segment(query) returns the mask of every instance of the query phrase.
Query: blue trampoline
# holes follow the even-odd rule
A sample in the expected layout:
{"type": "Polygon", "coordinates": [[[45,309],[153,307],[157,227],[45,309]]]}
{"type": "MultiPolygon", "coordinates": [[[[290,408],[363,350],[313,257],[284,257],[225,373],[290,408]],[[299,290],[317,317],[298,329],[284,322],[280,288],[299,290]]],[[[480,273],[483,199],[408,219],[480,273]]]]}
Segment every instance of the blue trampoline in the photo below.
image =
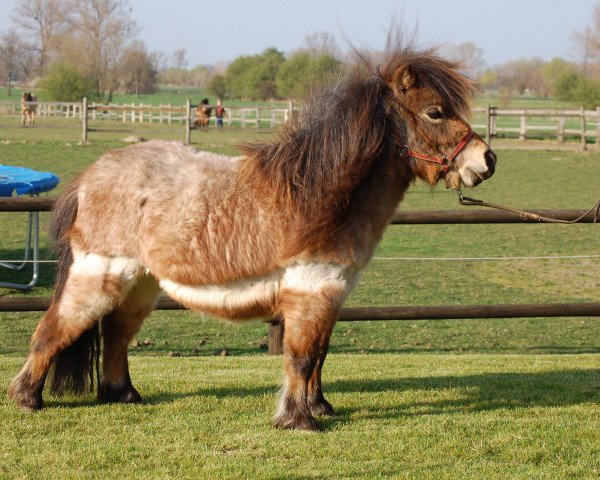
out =
{"type": "MultiPolygon", "coordinates": [[[[35,196],[53,189],[57,186],[60,180],[58,176],[50,172],[42,172],[28,168],[0,165],[0,197],[12,197],[13,193],[17,195],[28,195],[35,196]]],[[[33,276],[31,281],[27,284],[0,282],[0,287],[13,288],[27,290],[31,289],[37,282],[39,271],[39,212],[28,212],[25,251],[23,263],[0,262],[0,266],[14,270],[22,270],[29,261],[29,257],[33,253],[33,276]]]]}
{"type": "Polygon", "coordinates": [[[29,168],[0,165],[0,197],[11,197],[14,191],[18,195],[22,195],[27,194],[34,195],[54,189],[58,184],[60,180],[54,173],[48,172],[40,172],[29,168]]]}

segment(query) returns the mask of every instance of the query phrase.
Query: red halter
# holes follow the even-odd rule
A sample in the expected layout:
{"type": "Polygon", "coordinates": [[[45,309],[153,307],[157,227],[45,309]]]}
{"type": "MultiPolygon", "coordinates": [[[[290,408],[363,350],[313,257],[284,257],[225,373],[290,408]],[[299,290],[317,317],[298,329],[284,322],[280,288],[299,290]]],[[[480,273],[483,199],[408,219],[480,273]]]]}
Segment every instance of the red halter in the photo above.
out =
{"type": "Polygon", "coordinates": [[[473,137],[475,134],[473,130],[469,130],[451,153],[449,156],[437,157],[421,154],[412,150],[406,145],[403,146],[400,151],[401,155],[440,164],[444,172],[447,172],[449,168],[449,164],[465,147],[473,137]]]}

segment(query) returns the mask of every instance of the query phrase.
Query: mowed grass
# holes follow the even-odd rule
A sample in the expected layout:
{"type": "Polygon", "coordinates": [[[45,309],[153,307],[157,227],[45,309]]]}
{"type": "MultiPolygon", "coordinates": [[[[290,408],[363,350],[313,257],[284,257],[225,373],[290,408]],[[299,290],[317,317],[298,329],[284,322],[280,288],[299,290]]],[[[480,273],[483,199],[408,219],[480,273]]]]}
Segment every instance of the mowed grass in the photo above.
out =
{"type": "MultiPolygon", "coordinates": [[[[269,427],[281,378],[282,359],[264,356],[265,326],[260,322],[232,325],[190,312],[154,312],[138,336],[141,346],[130,349],[132,378],[147,402],[140,406],[97,405],[92,397],[45,397],[48,408],[31,416],[21,412],[1,395],[21,364],[40,313],[0,313],[0,420],[4,433],[0,438],[0,478],[97,478],[111,475],[126,478],[597,478],[600,474],[600,416],[600,318],[391,322],[339,322],[334,333],[324,376],[326,394],[337,409],[339,417],[321,420],[322,434],[276,431],[269,427]],[[184,358],[165,357],[168,351],[178,351],[184,358]],[[226,348],[230,357],[213,357],[226,348]]],[[[408,260],[404,258],[600,255],[597,224],[569,226],[540,225],[389,226],[374,260],[346,305],[414,305],[600,301],[600,258],[545,260],[408,260]]],[[[469,195],[524,208],[588,208],[598,199],[599,152],[500,151],[497,174],[469,195]]],[[[0,133],[0,163],[54,171],[63,178],[59,193],[70,178],[108,149],[122,146],[120,135],[107,133],[84,146],[42,128],[5,130],[0,133]]],[[[401,209],[459,209],[454,193],[417,184],[407,194],[401,209]]],[[[232,130],[225,133],[193,134],[194,146],[234,155],[236,143],[257,136],[270,136],[270,131],[232,130]]],[[[16,258],[23,240],[24,214],[0,214],[0,259],[16,258]]],[[[40,284],[30,295],[47,295],[51,293],[53,268],[44,264],[40,284]]],[[[0,280],[26,280],[28,276],[0,271],[0,280]]],[[[44,235],[44,256],[52,258],[44,235]]],[[[4,289],[0,295],[28,295],[4,289]]]]}
{"type": "MultiPolygon", "coordinates": [[[[0,476],[7,478],[226,478],[302,479],[341,478],[403,478],[426,479],[467,478],[597,478],[600,473],[600,373],[597,356],[439,355],[337,355],[332,355],[325,370],[327,398],[338,408],[338,417],[320,420],[324,431],[319,434],[273,430],[270,426],[280,376],[281,358],[262,357],[190,359],[138,357],[131,361],[136,383],[147,399],[144,405],[98,405],[91,398],[47,397],[47,408],[35,414],[22,413],[4,399],[0,403],[3,434],[0,438],[0,476]]],[[[20,360],[6,357],[0,375],[0,383],[5,385],[20,360]]]]}

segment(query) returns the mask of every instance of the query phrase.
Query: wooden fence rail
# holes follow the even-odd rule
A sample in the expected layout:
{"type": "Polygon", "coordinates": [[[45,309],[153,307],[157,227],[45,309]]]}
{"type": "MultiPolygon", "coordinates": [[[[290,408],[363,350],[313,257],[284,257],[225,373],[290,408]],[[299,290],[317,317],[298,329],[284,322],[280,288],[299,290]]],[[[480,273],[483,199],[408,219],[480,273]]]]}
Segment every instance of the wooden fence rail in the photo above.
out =
{"type": "MultiPolygon", "coordinates": [[[[446,320],[512,318],[553,317],[600,317],[600,303],[580,303],[566,304],[516,304],[433,306],[407,306],[403,307],[393,306],[341,308],[339,321],[385,321],[390,320],[403,321],[426,320],[446,320]]],[[[0,312],[46,311],[50,305],[50,297],[0,297],[0,312]]],[[[283,325],[278,319],[271,319],[267,321],[269,325],[268,346],[268,353],[273,355],[282,353],[283,325]]],[[[160,297],[157,302],[156,309],[161,310],[179,310],[186,309],[181,304],[167,297],[160,297]]]]}
{"type": "MultiPolygon", "coordinates": [[[[523,223],[541,223],[538,221],[522,217],[518,214],[504,211],[484,210],[477,210],[466,208],[462,210],[412,211],[397,211],[392,220],[391,224],[477,224],[481,223],[490,224],[523,223]]],[[[25,197],[0,197],[0,212],[23,212],[36,211],[41,212],[50,211],[54,205],[55,199],[51,198],[25,197]]],[[[573,209],[544,209],[540,210],[529,210],[529,212],[536,213],[542,216],[565,220],[572,220],[585,214],[587,210],[573,209]]],[[[581,219],[581,223],[593,223],[595,213],[591,212],[581,219]]]]}
{"type": "MultiPolygon", "coordinates": [[[[395,224],[488,224],[541,223],[531,218],[523,218],[520,214],[504,211],[466,208],[462,210],[397,211],[390,223],[395,224]]],[[[55,202],[55,198],[25,197],[0,197],[0,212],[47,212],[51,210],[55,202]]],[[[594,213],[581,209],[535,209],[526,212],[535,213],[542,216],[565,220],[571,220],[582,217],[580,223],[594,223],[594,213]]]]}

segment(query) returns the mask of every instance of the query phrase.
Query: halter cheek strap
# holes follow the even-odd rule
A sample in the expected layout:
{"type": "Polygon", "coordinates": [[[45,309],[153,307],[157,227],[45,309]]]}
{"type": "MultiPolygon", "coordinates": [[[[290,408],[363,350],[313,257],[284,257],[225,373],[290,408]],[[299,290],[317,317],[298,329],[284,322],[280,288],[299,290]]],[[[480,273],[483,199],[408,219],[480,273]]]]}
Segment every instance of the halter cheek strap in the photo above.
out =
{"type": "Polygon", "coordinates": [[[473,137],[475,134],[473,130],[469,130],[462,139],[448,156],[440,157],[431,156],[419,153],[412,150],[405,144],[400,150],[401,156],[405,156],[439,164],[444,172],[447,172],[449,168],[449,163],[463,150],[473,137]]]}

